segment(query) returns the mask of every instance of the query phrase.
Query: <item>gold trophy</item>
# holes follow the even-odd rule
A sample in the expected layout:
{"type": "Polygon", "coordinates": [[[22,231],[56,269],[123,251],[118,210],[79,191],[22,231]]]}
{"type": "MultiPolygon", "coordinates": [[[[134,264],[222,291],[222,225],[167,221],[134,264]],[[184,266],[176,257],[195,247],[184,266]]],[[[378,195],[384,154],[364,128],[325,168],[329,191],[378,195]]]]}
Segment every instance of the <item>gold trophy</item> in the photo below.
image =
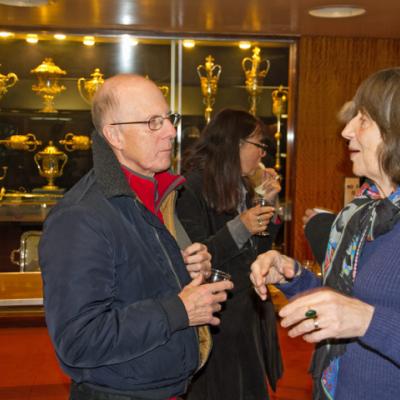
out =
{"type": "Polygon", "coordinates": [[[0,144],[4,144],[7,148],[15,150],[20,150],[32,152],[32,151],[36,150],[37,146],[41,145],[43,143],[35,138],[35,134],[29,133],[25,135],[11,135],[6,139],[0,140],[0,144]]]}
{"type": "Polygon", "coordinates": [[[92,141],[89,136],[81,135],[75,135],[72,133],[67,133],[64,138],[64,139],[59,141],[60,144],[64,146],[66,151],[71,152],[78,150],[89,150],[91,146],[92,142],[92,141]]]}
{"type": "Polygon", "coordinates": [[[15,85],[18,80],[17,74],[13,73],[9,73],[6,75],[4,75],[0,73],[0,101],[2,97],[2,96],[6,94],[8,89],[15,85]]]}
{"type": "Polygon", "coordinates": [[[35,154],[34,159],[39,171],[39,174],[47,179],[48,184],[39,189],[34,189],[33,192],[39,192],[43,191],[48,192],[62,192],[63,190],[56,186],[54,183],[55,178],[62,176],[63,170],[69,157],[65,153],[61,151],[55,146],[54,146],[52,141],[50,141],[47,147],[43,150],[35,154]]]}
{"type": "Polygon", "coordinates": [[[287,109],[288,91],[281,85],[272,92],[272,112],[277,119],[277,130],[274,136],[276,142],[275,169],[278,173],[281,169],[281,154],[280,150],[281,140],[282,135],[281,132],[281,119],[287,118],[287,109]]]}
{"type": "Polygon", "coordinates": [[[242,61],[242,68],[245,74],[245,83],[246,89],[250,96],[250,108],[249,112],[253,115],[256,115],[256,110],[257,96],[261,93],[263,80],[266,76],[270,68],[270,61],[266,59],[262,60],[261,61],[260,50],[259,46],[253,49],[253,54],[251,58],[246,56],[242,61]]]}
{"type": "Polygon", "coordinates": [[[30,71],[37,76],[38,80],[38,85],[32,85],[32,90],[38,94],[36,95],[42,96],[44,101],[44,107],[39,111],[46,113],[54,113],[58,112],[54,106],[54,100],[55,96],[59,94],[66,89],[65,86],[59,84],[60,77],[66,74],[66,71],[62,70],[55,64],[51,58],[45,58],[45,60],[38,66],[30,71]]]}
{"type": "Polygon", "coordinates": [[[92,79],[88,80],[82,77],[78,79],[77,84],[78,89],[79,93],[84,101],[90,105],[93,98],[98,89],[102,86],[104,82],[103,76],[99,68],[95,68],[94,72],[90,75],[92,79]]]}
{"type": "Polygon", "coordinates": [[[214,64],[214,58],[210,55],[208,55],[205,60],[206,60],[204,65],[197,65],[197,72],[200,79],[202,95],[203,95],[203,102],[205,106],[205,118],[208,124],[210,120],[217,91],[219,78],[222,71],[222,67],[218,64],[214,64]]]}

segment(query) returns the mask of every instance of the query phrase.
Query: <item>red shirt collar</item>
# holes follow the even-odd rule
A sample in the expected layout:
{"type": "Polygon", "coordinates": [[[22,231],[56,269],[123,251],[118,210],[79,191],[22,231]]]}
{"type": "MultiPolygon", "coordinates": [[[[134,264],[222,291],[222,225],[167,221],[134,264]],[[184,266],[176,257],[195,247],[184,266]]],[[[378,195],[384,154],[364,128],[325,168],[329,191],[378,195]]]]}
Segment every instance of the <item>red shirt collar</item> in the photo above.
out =
{"type": "Polygon", "coordinates": [[[185,180],[183,176],[171,174],[171,173],[167,171],[155,174],[153,177],[144,176],[133,171],[125,166],[121,165],[122,170],[127,178],[130,187],[146,207],[150,211],[154,214],[163,222],[163,217],[160,211],[160,206],[167,195],[172,191],[184,183],[185,180]]]}

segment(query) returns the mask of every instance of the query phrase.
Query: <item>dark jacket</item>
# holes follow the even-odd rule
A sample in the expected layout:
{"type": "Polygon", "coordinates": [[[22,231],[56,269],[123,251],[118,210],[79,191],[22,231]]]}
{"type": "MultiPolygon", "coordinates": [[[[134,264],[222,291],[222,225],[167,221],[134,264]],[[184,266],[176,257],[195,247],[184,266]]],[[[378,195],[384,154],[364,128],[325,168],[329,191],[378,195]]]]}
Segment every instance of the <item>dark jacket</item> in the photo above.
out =
{"type": "MultiPolygon", "coordinates": [[[[274,389],[276,382],[281,375],[282,367],[276,328],[274,308],[270,300],[263,302],[256,296],[249,277],[251,264],[255,259],[260,249],[261,241],[267,241],[267,244],[263,243],[263,250],[271,246],[274,235],[263,237],[253,236],[240,250],[234,240],[226,224],[238,215],[237,213],[218,213],[208,206],[202,193],[202,173],[193,171],[185,176],[186,182],[183,189],[179,191],[177,206],[178,217],[192,241],[205,243],[212,256],[212,266],[231,273],[234,286],[221,313],[221,326],[212,328],[214,346],[210,358],[205,367],[195,377],[188,393],[187,400],[234,400],[241,399],[264,400],[268,398],[265,375],[274,389]]],[[[278,226],[272,226],[273,231],[277,230],[278,226]]]]}
{"type": "Polygon", "coordinates": [[[75,185],[51,212],[45,223],[40,248],[40,257],[44,286],[44,297],[47,325],[59,359],[64,370],[75,382],[86,382],[111,388],[117,391],[130,391],[145,398],[162,399],[185,392],[188,382],[197,368],[199,360],[197,335],[195,329],[188,326],[188,318],[183,304],[177,295],[190,280],[179,249],[174,239],[158,218],[145,208],[130,189],[118,162],[107,144],[98,135],[94,135],[93,151],[95,167],[75,185]]]}

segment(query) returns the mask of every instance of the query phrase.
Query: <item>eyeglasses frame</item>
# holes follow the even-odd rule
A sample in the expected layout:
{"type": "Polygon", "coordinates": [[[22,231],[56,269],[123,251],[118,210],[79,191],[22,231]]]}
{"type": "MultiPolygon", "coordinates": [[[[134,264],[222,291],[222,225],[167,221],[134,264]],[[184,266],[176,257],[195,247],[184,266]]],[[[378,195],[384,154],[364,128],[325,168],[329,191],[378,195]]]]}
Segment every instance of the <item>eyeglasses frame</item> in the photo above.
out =
{"type": "Polygon", "coordinates": [[[169,112],[164,118],[162,115],[157,115],[151,116],[148,120],[144,121],[137,121],[119,122],[115,122],[108,124],[114,126],[119,125],[140,124],[147,124],[149,129],[152,131],[157,131],[161,129],[164,123],[164,120],[168,119],[172,124],[175,128],[178,125],[182,118],[182,115],[178,113],[173,113],[169,112]],[[154,118],[162,118],[162,122],[160,127],[156,129],[151,128],[150,124],[152,120],[156,119],[154,118]],[[171,121],[171,117],[175,117],[173,121],[171,121]]]}
{"type": "Polygon", "coordinates": [[[246,143],[251,144],[262,150],[262,151],[266,153],[268,149],[268,145],[260,143],[255,143],[255,142],[244,139],[241,140],[246,143]]]}

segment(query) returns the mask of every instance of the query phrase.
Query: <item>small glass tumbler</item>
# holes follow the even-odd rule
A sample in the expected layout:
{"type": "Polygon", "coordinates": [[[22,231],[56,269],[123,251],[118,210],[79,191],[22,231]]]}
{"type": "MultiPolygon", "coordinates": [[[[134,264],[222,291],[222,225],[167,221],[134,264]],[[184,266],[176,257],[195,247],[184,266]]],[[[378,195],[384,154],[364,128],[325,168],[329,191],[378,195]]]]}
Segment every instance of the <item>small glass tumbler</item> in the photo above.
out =
{"type": "Polygon", "coordinates": [[[207,283],[213,283],[225,280],[231,280],[231,276],[230,274],[223,271],[217,269],[211,268],[211,272],[210,276],[207,277],[206,282],[207,283]]]}

